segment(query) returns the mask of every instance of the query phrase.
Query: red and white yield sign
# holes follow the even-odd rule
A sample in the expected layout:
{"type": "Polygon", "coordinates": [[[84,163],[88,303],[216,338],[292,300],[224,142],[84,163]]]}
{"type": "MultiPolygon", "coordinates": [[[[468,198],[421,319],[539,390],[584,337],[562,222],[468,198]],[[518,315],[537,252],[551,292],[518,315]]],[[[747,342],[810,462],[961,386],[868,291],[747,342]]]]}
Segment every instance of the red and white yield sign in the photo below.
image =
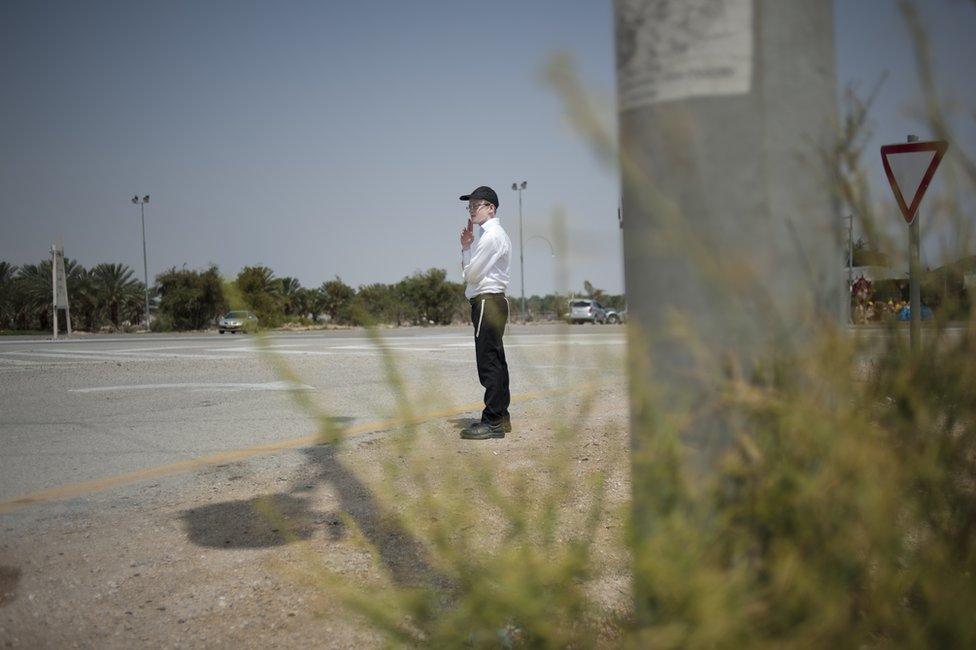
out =
{"type": "Polygon", "coordinates": [[[896,200],[906,221],[910,224],[914,221],[920,203],[948,146],[946,141],[929,141],[887,145],[880,147],[884,168],[896,200]]]}

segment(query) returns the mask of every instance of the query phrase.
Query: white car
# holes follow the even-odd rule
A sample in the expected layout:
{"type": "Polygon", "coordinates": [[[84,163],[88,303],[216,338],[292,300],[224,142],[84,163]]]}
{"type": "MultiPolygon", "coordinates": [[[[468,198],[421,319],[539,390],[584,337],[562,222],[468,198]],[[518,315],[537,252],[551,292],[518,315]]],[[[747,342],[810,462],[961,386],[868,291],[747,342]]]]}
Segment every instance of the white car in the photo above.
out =
{"type": "Polygon", "coordinates": [[[227,332],[238,332],[251,331],[256,328],[258,321],[257,317],[249,311],[233,311],[227,313],[218,320],[218,329],[220,334],[227,332]]]}
{"type": "Polygon", "coordinates": [[[573,299],[570,302],[569,322],[574,324],[587,322],[594,323],[606,323],[606,311],[596,300],[590,299],[573,299]]]}

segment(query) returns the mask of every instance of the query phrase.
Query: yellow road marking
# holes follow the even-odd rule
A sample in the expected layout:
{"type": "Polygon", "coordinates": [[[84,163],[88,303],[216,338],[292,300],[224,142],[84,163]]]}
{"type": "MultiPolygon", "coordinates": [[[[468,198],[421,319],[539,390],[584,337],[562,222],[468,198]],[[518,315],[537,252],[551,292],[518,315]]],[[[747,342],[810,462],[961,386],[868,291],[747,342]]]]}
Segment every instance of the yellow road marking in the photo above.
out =
{"type": "MultiPolygon", "coordinates": [[[[115,487],[178,474],[213,465],[237,461],[265,454],[314,445],[322,441],[318,434],[270,443],[237,450],[231,450],[214,454],[83,482],[41,490],[0,502],[0,515],[40,503],[61,501],[109,489],[115,487]]],[[[385,430],[405,423],[399,417],[343,428],[344,437],[385,430]]],[[[483,403],[479,402],[416,416],[411,420],[414,424],[483,409],[483,403]]],[[[568,389],[543,390],[523,394],[513,398],[512,402],[517,403],[554,395],[564,392],[596,387],[596,383],[579,385],[568,389]]]]}

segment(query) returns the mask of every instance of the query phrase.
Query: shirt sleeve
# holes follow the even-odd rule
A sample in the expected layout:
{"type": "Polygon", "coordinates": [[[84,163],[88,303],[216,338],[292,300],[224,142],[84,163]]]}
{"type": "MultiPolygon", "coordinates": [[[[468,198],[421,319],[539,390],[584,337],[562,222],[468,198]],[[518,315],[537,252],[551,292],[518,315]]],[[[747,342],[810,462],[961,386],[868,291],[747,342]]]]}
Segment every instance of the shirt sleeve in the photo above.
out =
{"type": "Polygon", "coordinates": [[[502,243],[495,237],[482,236],[478,242],[473,254],[469,251],[462,251],[462,274],[466,284],[477,284],[483,279],[488,271],[503,253],[502,243]]]}

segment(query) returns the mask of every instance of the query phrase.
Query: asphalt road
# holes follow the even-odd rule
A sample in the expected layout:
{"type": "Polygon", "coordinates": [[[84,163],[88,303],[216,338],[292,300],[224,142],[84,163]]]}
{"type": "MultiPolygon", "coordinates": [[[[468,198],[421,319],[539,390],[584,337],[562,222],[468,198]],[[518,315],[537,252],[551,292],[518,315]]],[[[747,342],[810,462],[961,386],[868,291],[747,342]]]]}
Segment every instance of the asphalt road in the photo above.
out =
{"type": "Polygon", "coordinates": [[[379,584],[389,576],[425,575],[427,548],[395,522],[415,493],[392,498],[385,472],[420,462],[433,481],[460,481],[458,474],[490,462],[507,481],[524,472],[541,491],[552,481],[544,460],[568,451],[580,487],[606,464],[609,494],[618,505],[630,494],[624,451],[627,447],[624,328],[616,326],[512,326],[505,338],[512,383],[514,432],[502,440],[462,441],[456,431],[479,414],[483,388],[478,384],[471,327],[386,329],[378,342],[361,330],[273,334],[265,338],[220,334],[87,336],[65,341],[0,337],[0,647],[382,647],[380,634],[338,607],[324,586],[307,582],[313,556],[345,579],[379,584]],[[311,405],[342,428],[340,445],[321,445],[311,405]],[[412,439],[400,424],[404,409],[421,423],[412,439]],[[574,423],[571,447],[558,426],[574,423]],[[363,548],[361,537],[374,545],[377,561],[363,548]]]}
{"type": "MultiPolygon", "coordinates": [[[[0,513],[35,509],[108,490],[118,491],[155,477],[180,475],[205,465],[308,445],[317,431],[315,419],[296,403],[293,388],[344,428],[361,435],[384,429],[405,403],[419,417],[477,416],[482,391],[477,379],[470,327],[385,330],[378,343],[361,330],[271,334],[265,350],[253,336],[227,334],[88,336],[58,341],[14,338],[0,339],[0,513]]],[[[566,389],[594,379],[622,376],[625,339],[623,328],[611,326],[511,326],[506,335],[506,350],[511,371],[514,418],[518,419],[519,399],[566,389]]]]}
{"type": "MultiPolygon", "coordinates": [[[[295,403],[294,388],[335,421],[357,435],[386,429],[405,401],[417,417],[477,416],[483,388],[478,384],[470,326],[451,328],[406,328],[383,330],[377,342],[361,329],[269,334],[264,347],[251,335],[187,334],[82,335],[59,340],[0,337],[0,514],[35,504],[54,503],[139,483],[148,478],[179,475],[207,465],[311,444],[318,428],[312,416],[295,403]],[[398,398],[397,381],[402,381],[403,395],[398,398]]],[[[519,400],[571,388],[602,377],[623,378],[625,330],[618,326],[512,325],[505,336],[517,419],[519,400]]],[[[852,333],[866,351],[881,346],[891,333],[881,328],[853,328],[852,333]]]]}

